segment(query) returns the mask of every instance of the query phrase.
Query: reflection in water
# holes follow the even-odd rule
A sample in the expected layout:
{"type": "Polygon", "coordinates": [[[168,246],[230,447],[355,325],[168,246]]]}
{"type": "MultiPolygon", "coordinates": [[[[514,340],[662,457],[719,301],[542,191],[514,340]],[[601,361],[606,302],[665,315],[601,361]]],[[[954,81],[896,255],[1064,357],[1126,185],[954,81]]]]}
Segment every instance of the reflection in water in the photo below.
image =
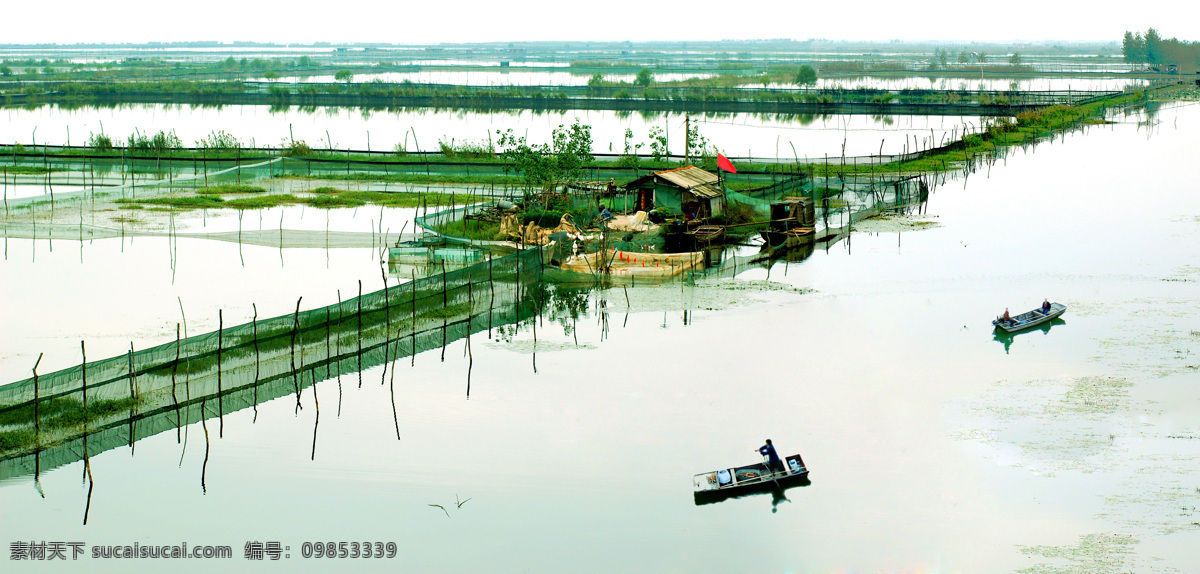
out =
{"type": "Polygon", "coordinates": [[[763,483],[763,487],[759,490],[726,492],[716,491],[708,491],[702,494],[698,492],[694,494],[694,502],[695,506],[701,506],[723,502],[732,499],[748,498],[753,499],[770,493],[772,500],[772,513],[776,512],[779,505],[784,502],[792,502],[786,495],[787,490],[806,487],[812,484],[807,474],[793,479],[783,479],[774,483],[769,482],[763,483]]]}
{"type": "MultiPolygon", "coordinates": [[[[494,281],[492,304],[479,307],[471,289],[436,294],[437,307],[414,309],[411,321],[400,320],[389,310],[361,307],[361,300],[345,304],[346,316],[333,318],[328,309],[314,312],[323,320],[303,326],[299,311],[274,323],[290,322],[290,329],[262,329],[256,316],[250,325],[227,329],[245,331],[242,337],[221,330],[213,336],[201,335],[145,351],[135,367],[133,353],[115,360],[88,362],[86,371],[78,367],[6,386],[5,414],[16,424],[34,425],[57,421],[54,414],[37,413],[42,403],[73,406],[81,392],[79,374],[87,373],[87,404],[79,416],[90,417],[78,427],[56,426],[52,435],[42,433],[34,440],[0,455],[0,479],[33,475],[98,454],[174,428],[178,434],[193,422],[201,422],[208,443],[206,419],[223,416],[285,395],[294,394],[298,410],[304,388],[314,386],[314,405],[319,416],[319,404],[315,388],[320,368],[326,380],[352,373],[393,362],[400,357],[438,348],[495,325],[519,325],[539,313],[536,305],[557,300],[553,297],[535,297],[541,290],[525,290],[519,300],[510,281],[494,281]],[[127,400],[128,408],[93,416],[87,413],[110,404],[124,405],[127,400]],[[218,345],[205,349],[197,340],[212,339],[218,345]],[[353,337],[355,345],[342,345],[345,337],[353,337]],[[192,346],[184,357],[179,348],[192,346]],[[21,400],[22,388],[31,392],[21,400]],[[208,411],[207,404],[215,404],[215,412],[208,411]]],[[[398,307],[413,300],[393,301],[388,302],[398,307]]],[[[525,273],[520,280],[531,281],[535,274],[525,273]]],[[[182,445],[186,449],[187,435],[182,433],[182,445]]]]}
{"type": "MultiPolygon", "coordinates": [[[[80,374],[98,381],[86,389],[103,400],[132,400],[122,412],[98,417],[74,429],[62,429],[50,439],[39,438],[31,448],[0,454],[0,480],[34,474],[36,483],[45,463],[51,469],[82,460],[90,491],[84,521],[90,511],[91,456],[128,444],[132,451],[137,441],[175,429],[183,462],[190,425],[199,421],[206,442],[200,473],[201,492],[207,493],[207,465],[212,451],[207,419],[217,417],[219,437],[224,437],[224,415],[251,408],[257,421],[258,404],[294,394],[296,412],[301,411],[304,388],[312,387],[315,412],[309,461],[315,461],[319,427],[318,382],[333,379],[338,380],[338,415],[342,404],[341,374],[357,373],[362,388],[363,371],[382,365],[381,386],[388,382],[387,369],[391,368],[390,398],[396,439],[401,439],[395,392],[396,359],[421,352],[441,347],[441,361],[450,342],[463,339],[466,363],[466,397],[470,399],[473,358],[471,333],[498,328],[501,337],[527,326],[533,333],[531,367],[536,375],[539,331],[545,317],[558,324],[578,347],[577,319],[588,313],[595,291],[608,285],[559,286],[541,280],[540,254],[532,251],[516,258],[516,273],[492,279],[492,260],[487,261],[487,284],[470,279],[470,270],[457,271],[418,281],[410,268],[411,285],[396,286],[364,297],[360,280],[358,300],[343,302],[338,292],[338,306],[302,313],[300,298],[292,314],[260,321],[256,306],[250,324],[226,328],[219,309],[216,333],[198,336],[181,339],[178,324],[176,342],[138,352],[131,347],[118,366],[112,359],[75,367],[80,374]],[[475,297],[475,288],[487,288],[488,296],[475,297]],[[127,394],[117,389],[127,381],[127,394]]],[[[760,265],[769,269],[776,262],[802,262],[813,254],[814,244],[804,243],[751,256],[711,252],[709,276],[719,277],[760,265]]],[[[70,400],[78,382],[63,370],[52,384],[25,381],[11,386],[52,391],[52,397],[70,400]]],[[[610,338],[610,304],[603,295],[593,301],[601,342],[610,338]]],[[[913,194],[897,193],[883,197],[870,190],[871,205],[905,203],[913,194]]],[[[781,489],[773,495],[773,508],[787,499],[781,489]]],[[[695,320],[685,305],[682,310],[685,327],[695,320]]],[[[10,406],[17,404],[16,394],[4,397],[10,406]]],[[[664,307],[664,329],[668,311],[679,307],[664,307]]],[[[629,293],[624,289],[625,305],[629,308],[629,293]]],[[[383,270],[384,285],[390,276],[383,270]]]]}
{"type": "Polygon", "coordinates": [[[1015,338],[1017,337],[1036,332],[1040,332],[1044,335],[1049,333],[1050,329],[1055,325],[1063,325],[1067,322],[1061,318],[1057,318],[1048,322],[1029,329],[1024,330],[1014,333],[1010,333],[1001,329],[995,329],[993,333],[993,340],[1000,342],[1004,345],[1005,351],[1007,355],[1015,338]]]}
{"type": "MultiPolygon", "coordinates": [[[[341,406],[341,376],[383,366],[381,385],[388,382],[387,368],[391,368],[389,392],[396,441],[401,439],[395,387],[397,359],[440,348],[444,360],[446,346],[464,339],[464,358],[467,362],[466,393],[469,400],[473,358],[470,334],[487,329],[490,339],[507,340],[526,328],[533,332],[532,369],[537,373],[538,338],[546,320],[557,325],[578,344],[578,318],[594,313],[602,341],[609,337],[611,309],[605,297],[592,298],[601,286],[561,286],[535,280],[536,270],[519,276],[520,282],[500,281],[462,288],[466,297],[436,293],[441,310],[472,309],[472,315],[442,316],[436,323],[411,321],[429,314],[427,309],[395,312],[390,308],[357,310],[357,302],[348,301],[336,307],[356,316],[334,317],[328,309],[320,311],[324,324],[303,326],[299,310],[281,318],[291,326],[282,333],[266,327],[272,320],[259,320],[256,311],[249,325],[225,328],[219,315],[218,332],[210,335],[217,345],[207,353],[185,352],[189,341],[180,338],[181,326],[177,325],[177,340],[161,348],[143,350],[169,356],[164,364],[142,364],[143,358],[132,352],[120,357],[122,365],[138,363],[115,374],[92,362],[74,370],[88,377],[88,399],[107,400],[115,381],[139,397],[133,406],[31,445],[30,450],[0,453],[0,480],[33,475],[37,484],[43,472],[82,460],[89,491],[84,513],[85,524],[90,513],[92,480],[90,459],[96,455],[174,429],[181,449],[180,466],[186,453],[189,426],[199,422],[206,442],[199,476],[201,492],[207,494],[207,469],[212,447],[207,421],[246,409],[253,410],[255,423],[259,404],[292,394],[299,410],[304,389],[312,387],[314,415],[310,461],[315,461],[320,415],[317,387],[320,382],[337,379],[341,406]],[[475,287],[488,288],[487,295],[475,297],[475,287]],[[247,336],[233,335],[240,328],[247,336]]],[[[730,256],[723,262],[750,268],[749,258],[730,256]]],[[[398,306],[412,299],[392,294],[388,306],[398,306]]],[[[48,376],[40,377],[45,402],[48,376]]],[[[71,391],[59,387],[58,397],[69,397],[71,391]]],[[[403,284],[396,293],[410,289],[403,284]]],[[[720,277],[722,268],[712,269],[720,277]]]]}

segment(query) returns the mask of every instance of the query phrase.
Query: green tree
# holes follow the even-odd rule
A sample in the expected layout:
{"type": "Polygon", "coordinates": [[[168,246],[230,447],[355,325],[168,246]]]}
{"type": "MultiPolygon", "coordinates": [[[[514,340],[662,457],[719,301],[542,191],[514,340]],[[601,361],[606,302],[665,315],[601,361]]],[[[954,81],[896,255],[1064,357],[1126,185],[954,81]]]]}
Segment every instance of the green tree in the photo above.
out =
{"type": "Polygon", "coordinates": [[[98,134],[93,133],[88,137],[87,146],[99,152],[105,152],[112,151],[113,147],[113,143],[110,137],[102,133],[98,134]]]}
{"type": "Polygon", "coordinates": [[[1135,34],[1126,30],[1122,44],[1122,50],[1123,58],[1125,62],[1134,64],[1145,63],[1146,59],[1146,44],[1140,33],[1135,34]]]}
{"type": "Polygon", "coordinates": [[[1163,43],[1161,37],[1155,28],[1149,28],[1144,36],[1145,48],[1145,61],[1152,64],[1158,64],[1163,63],[1163,43]]]}
{"type": "Polygon", "coordinates": [[[202,151],[227,152],[236,151],[242,147],[241,142],[234,136],[222,130],[211,132],[206,138],[196,141],[196,147],[201,148],[202,151]]]}
{"type": "Polygon", "coordinates": [[[635,84],[644,87],[648,87],[653,83],[654,75],[652,71],[649,68],[645,67],[638,71],[635,81],[635,84]]]}
{"type": "Polygon", "coordinates": [[[352,80],[354,75],[353,72],[347,69],[340,69],[335,73],[334,78],[336,81],[350,83],[352,80]]]}
{"type": "Polygon", "coordinates": [[[635,168],[639,167],[639,151],[645,145],[642,143],[634,143],[634,135],[632,129],[626,128],[624,136],[624,141],[623,152],[619,159],[619,164],[626,167],[635,168]]]}
{"type": "Polygon", "coordinates": [[[1020,53],[1014,51],[1008,60],[1010,64],[1015,66],[1020,65],[1022,61],[1020,53]]]}
{"type": "Polygon", "coordinates": [[[530,187],[550,188],[557,181],[571,181],[577,179],[583,172],[583,166],[593,160],[591,129],[590,125],[582,124],[578,119],[570,126],[559,125],[553,132],[551,144],[529,144],[524,136],[516,136],[511,128],[505,131],[497,130],[498,140],[502,158],[513,163],[530,187]]]}
{"type": "Polygon", "coordinates": [[[935,57],[940,67],[947,67],[950,55],[948,50],[943,48],[938,48],[935,52],[935,57]]]}
{"type": "Polygon", "coordinates": [[[799,69],[794,82],[798,85],[812,85],[817,83],[817,72],[813,67],[807,64],[803,64],[799,69]]]}
{"type": "Polygon", "coordinates": [[[1123,60],[1128,63],[1133,62],[1133,55],[1135,40],[1133,32],[1126,30],[1123,37],[1122,44],[1122,50],[1123,60]]]}
{"type": "Polygon", "coordinates": [[[656,161],[660,161],[667,156],[667,139],[662,128],[657,126],[654,126],[649,129],[650,148],[652,157],[656,161]]]}
{"type": "Polygon", "coordinates": [[[687,144],[687,155],[692,158],[692,161],[703,161],[708,159],[711,154],[707,138],[700,134],[698,121],[692,121],[688,123],[687,144]]]}
{"type": "Polygon", "coordinates": [[[7,76],[11,76],[13,73],[12,69],[6,65],[0,65],[0,75],[7,76]]]}
{"type": "Polygon", "coordinates": [[[595,72],[588,81],[587,85],[590,91],[594,93],[600,88],[604,86],[604,80],[603,75],[599,72],[595,72]]]}
{"type": "Polygon", "coordinates": [[[565,128],[561,124],[553,133],[553,150],[558,170],[563,178],[569,181],[577,180],[583,174],[583,166],[593,160],[592,149],[593,143],[590,125],[582,124],[577,118],[572,125],[565,128]]]}
{"type": "Polygon", "coordinates": [[[982,64],[986,62],[988,55],[985,51],[979,51],[977,55],[977,59],[978,63],[982,64]]]}
{"type": "Polygon", "coordinates": [[[970,55],[965,48],[959,52],[958,59],[957,58],[958,63],[963,64],[969,63],[970,55]]]}
{"type": "Polygon", "coordinates": [[[277,72],[272,71],[268,71],[264,73],[264,78],[269,81],[277,80],[280,76],[277,72]]]}

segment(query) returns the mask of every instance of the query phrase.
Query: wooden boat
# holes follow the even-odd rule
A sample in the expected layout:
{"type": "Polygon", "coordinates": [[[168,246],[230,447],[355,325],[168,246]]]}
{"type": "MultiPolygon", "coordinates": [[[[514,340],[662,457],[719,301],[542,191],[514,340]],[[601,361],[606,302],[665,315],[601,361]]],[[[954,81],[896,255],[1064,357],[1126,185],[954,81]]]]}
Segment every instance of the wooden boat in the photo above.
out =
{"type": "Polygon", "coordinates": [[[766,246],[775,249],[793,247],[811,242],[815,242],[815,228],[807,227],[796,227],[785,230],[766,230],[759,232],[766,246]]]}
{"type": "Polygon", "coordinates": [[[808,471],[799,453],[783,459],[786,471],[770,471],[764,462],[741,467],[729,468],[695,475],[693,479],[695,504],[702,504],[718,501],[730,497],[775,489],[808,484],[808,471]]]}
{"type": "Polygon", "coordinates": [[[994,320],[992,323],[996,329],[1011,333],[1031,328],[1053,320],[1062,315],[1066,310],[1066,306],[1058,303],[1051,303],[1050,310],[1044,313],[1040,308],[1012,317],[1006,322],[1001,316],[994,320]]]}
{"type": "Polygon", "coordinates": [[[719,242],[724,237],[725,227],[717,225],[702,225],[693,230],[686,232],[687,235],[690,235],[698,246],[719,242]]]}
{"type": "Polygon", "coordinates": [[[677,253],[661,254],[657,253],[627,252],[611,249],[601,253],[580,254],[569,258],[561,265],[562,270],[591,274],[606,274],[614,276],[651,277],[672,277],[692,270],[699,271],[704,269],[704,258],[702,252],[677,253]]]}

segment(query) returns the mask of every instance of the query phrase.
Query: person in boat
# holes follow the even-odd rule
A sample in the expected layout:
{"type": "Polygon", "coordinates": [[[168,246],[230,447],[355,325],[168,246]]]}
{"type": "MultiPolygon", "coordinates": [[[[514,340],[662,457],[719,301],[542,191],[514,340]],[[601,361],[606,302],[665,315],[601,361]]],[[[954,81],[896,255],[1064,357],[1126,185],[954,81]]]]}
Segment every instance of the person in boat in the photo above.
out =
{"type": "Polygon", "coordinates": [[[1043,314],[1047,314],[1049,313],[1051,309],[1051,305],[1047,298],[1045,299],[1042,305],[1041,310],[1043,314]]]}
{"type": "Polygon", "coordinates": [[[1003,323],[1011,323],[1012,319],[1008,308],[1006,308],[1003,315],[1001,319],[1003,323]]]}
{"type": "Polygon", "coordinates": [[[757,449],[758,454],[768,457],[768,469],[774,472],[781,472],[785,470],[782,462],[779,458],[774,447],[770,439],[766,439],[765,444],[757,449]]]}

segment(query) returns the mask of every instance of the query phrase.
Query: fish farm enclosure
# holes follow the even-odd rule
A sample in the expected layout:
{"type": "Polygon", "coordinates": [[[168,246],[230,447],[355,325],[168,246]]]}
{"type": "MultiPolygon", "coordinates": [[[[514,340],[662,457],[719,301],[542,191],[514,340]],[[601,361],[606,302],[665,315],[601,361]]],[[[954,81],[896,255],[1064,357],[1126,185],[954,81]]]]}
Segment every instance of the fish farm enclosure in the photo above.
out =
{"type": "MultiPolygon", "coordinates": [[[[370,571],[631,572],[693,571],[1184,572],[1200,570],[1200,478],[1200,200],[1191,166],[1200,143],[1200,91],[1186,75],[1125,62],[1105,46],[1073,53],[988,45],[992,58],[940,46],[771,43],[747,43],[384,46],[0,46],[0,231],[0,539],[10,545],[0,571],[39,571],[28,544],[81,540],[90,546],[205,544],[233,552],[217,563],[234,572],[262,570],[253,553],[285,547],[287,571],[328,572],[327,544],[353,541],[382,549],[346,567],[370,571]],[[1013,333],[991,324],[1007,307],[1017,313],[1052,300],[1056,318],[1013,333]],[[768,437],[791,466],[775,475],[754,451],[768,437]]],[[[168,560],[170,571],[211,572],[211,561],[168,560]]],[[[159,560],[124,560],[122,571],[161,570],[159,560]]],[[[67,568],[106,569],[89,551],[67,568]]]]}

